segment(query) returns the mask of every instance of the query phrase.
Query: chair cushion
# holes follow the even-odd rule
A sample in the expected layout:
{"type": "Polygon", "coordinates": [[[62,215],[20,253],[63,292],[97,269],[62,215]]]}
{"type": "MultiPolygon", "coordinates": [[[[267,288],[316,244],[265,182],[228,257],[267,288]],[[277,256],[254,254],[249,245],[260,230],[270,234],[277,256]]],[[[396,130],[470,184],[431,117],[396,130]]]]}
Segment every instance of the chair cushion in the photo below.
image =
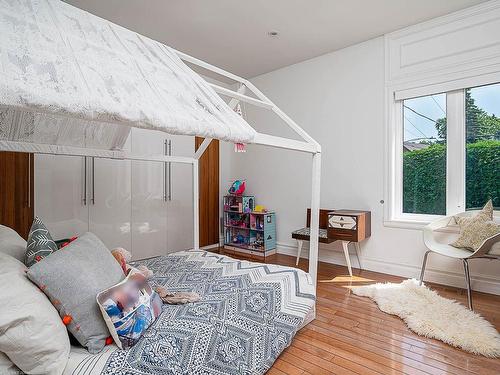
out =
{"type": "Polygon", "coordinates": [[[95,298],[98,293],[120,282],[125,276],[119,264],[101,241],[91,233],[85,233],[76,240],[29,268],[28,277],[44,291],[58,311],[60,316],[68,329],[82,346],[86,347],[90,353],[100,352],[105,345],[106,338],[110,336],[95,298]]]}
{"type": "Polygon", "coordinates": [[[480,248],[484,241],[500,232],[500,226],[493,221],[493,207],[492,202],[490,199],[481,211],[480,211],[475,215],[471,217],[454,217],[460,228],[460,234],[458,239],[449,245],[459,248],[463,248],[468,250],[475,251],[480,248]]]}

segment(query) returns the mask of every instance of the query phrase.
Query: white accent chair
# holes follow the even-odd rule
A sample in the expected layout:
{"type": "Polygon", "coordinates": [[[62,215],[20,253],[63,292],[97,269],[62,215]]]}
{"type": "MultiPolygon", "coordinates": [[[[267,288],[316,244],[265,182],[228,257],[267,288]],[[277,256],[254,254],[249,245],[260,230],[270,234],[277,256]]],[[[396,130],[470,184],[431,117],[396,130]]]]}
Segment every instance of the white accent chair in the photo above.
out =
{"type": "MultiPolygon", "coordinates": [[[[466,217],[471,216],[478,211],[468,211],[463,213],[438,219],[423,228],[424,243],[429,250],[424,255],[422,267],[419,282],[423,283],[425,269],[428,256],[431,251],[445,256],[462,260],[464,268],[466,283],[469,309],[473,311],[470,277],[468,260],[473,259],[480,258],[493,259],[500,259],[500,246],[492,246],[500,241],[500,234],[495,235],[485,240],[481,246],[474,252],[463,249],[453,247],[447,243],[440,242],[438,238],[437,232],[458,233],[459,229],[454,218],[456,216],[466,217]]],[[[453,242],[449,238],[446,242],[453,242]]]]}

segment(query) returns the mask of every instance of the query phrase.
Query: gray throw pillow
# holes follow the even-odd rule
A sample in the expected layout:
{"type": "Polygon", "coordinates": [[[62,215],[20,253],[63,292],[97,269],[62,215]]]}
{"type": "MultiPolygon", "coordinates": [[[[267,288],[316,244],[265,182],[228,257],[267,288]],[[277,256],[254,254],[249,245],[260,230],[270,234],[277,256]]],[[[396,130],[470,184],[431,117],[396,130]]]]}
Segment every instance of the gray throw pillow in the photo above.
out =
{"type": "Polygon", "coordinates": [[[25,264],[28,268],[50,255],[59,249],[53,240],[48,230],[39,217],[35,217],[28,236],[25,258],[25,264]]]}
{"type": "Polygon", "coordinates": [[[105,345],[106,339],[110,334],[102,317],[96,298],[98,293],[120,282],[125,276],[119,264],[101,241],[93,233],[86,233],[45,259],[29,268],[27,276],[32,281],[46,294],[59,313],[67,328],[82,346],[86,347],[90,353],[99,353],[105,345]]]}

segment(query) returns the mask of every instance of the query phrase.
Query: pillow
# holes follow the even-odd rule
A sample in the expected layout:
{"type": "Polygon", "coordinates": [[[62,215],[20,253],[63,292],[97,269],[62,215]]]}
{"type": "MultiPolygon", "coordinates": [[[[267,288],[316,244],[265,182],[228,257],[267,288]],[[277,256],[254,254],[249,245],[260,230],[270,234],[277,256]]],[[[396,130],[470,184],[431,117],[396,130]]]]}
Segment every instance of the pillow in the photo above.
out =
{"type": "Polygon", "coordinates": [[[493,217],[493,209],[492,200],[489,200],[480,212],[471,217],[462,217],[456,216],[455,219],[460,228],[460,234],[458,239],[449,245],[459,248],[463,248],[468,250],[475,251],[479,248],[486,239],[500,232],[500,226],[492,221],[493,217]]]}
{"type": "Polygon", "coordinates": [[[68,329],[82,346],[86,347],[90,353],[99,353],[105,345],[106,338],[109,337],[109,332],[103,319],[95,298],[99,292],[116,284],[125,277],[120,266],[102,242],[93,233],[86,233],[67,246],[29,268],[28,277],[44,291],[58,311],[61,318],[68,329]]]}
{"type": "Polygon", "coordinates": [[[10,359],[3,353],[0,352],[0,374],[5,375],[19,375],[21,372],[18,367],[14,365],[10,359]]]}
{"type": "Polygon", "coordinates": [[[162,301],[157,293],[153,291],[143,274],[136,270],[132,270],[124,281],[98,294],[96,298],[107,326],[117,346],[121,349],[127,349],[133,346],[137,342],[144,332],[154,321],[161,314],[162,301]]]}
{"type": "Polygon", "coordinates": [[[0,225],[0,251],[9,255],[20,261],[24,260],[26,249],[26,241],[14,230],[6,226],[0,225]]]}
{"type": "Polygon", "coordinates": [[[38,216],[33,221],[28,237],[26,251],[25,264],[29,267],[50,255],[54,252],[58,250],[57,246],[53,240],[48,230],[38,216]]]}
{"type": "MultiPolygon", "coordinates": [[[[26,276],[26,265],[6,254],[0,253],[0,304],[1,308],[0,321],[0,352],[5,354],[22,372],[33,374],[62,374],[68,360],[70,349],[70,345],[67,332],[56,310],[45,296],[26,276]]],[[[0,370],[8,369],[9,365],[4,356],[0,360],[0,370]]]]}
{"type": "Polygon", "coordinates": [[[464,223],[459,221],[460,229],[460,237],[454,242],[451,245],[458,248],[463,248],[468,250],[475,251],[482,245],[484,241],[496,234],[500,233],[500,225],[492,221],[483,221],[478,220],[474,221],[468,221],[464,223]]]}

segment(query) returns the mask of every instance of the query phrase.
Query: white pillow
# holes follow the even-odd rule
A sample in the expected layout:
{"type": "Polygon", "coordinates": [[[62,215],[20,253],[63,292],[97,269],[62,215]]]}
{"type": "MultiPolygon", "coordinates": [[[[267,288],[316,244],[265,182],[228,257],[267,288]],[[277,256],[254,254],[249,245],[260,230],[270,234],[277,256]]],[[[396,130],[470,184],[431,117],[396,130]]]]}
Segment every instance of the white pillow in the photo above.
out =
{"type": "Polygon", "coordinates": [[[18,375],[20,374],[20,370],[14,365],[6,355],[0,352],[0,374],[3,375],[18,375]]]}
{"type": "Polygon", "coordinates": [[[28,374],[37,374],[58,375],[62,374],[68,360],[70,349],[69,339],[66,328],[62,322],[60,316],[45,295],[27,278],[25,265],[8,255],[0,252],[0,304],[1,308],[0,321],[0,352],[5,353],[15,365],[28,374]]]}
{"type": "Polygon", "coordinates": [[[0,252],[10,255],[23,263],[24,261],[26,250],[26,241],[14,230],[6,226],[0,225],[0,252]]]}

